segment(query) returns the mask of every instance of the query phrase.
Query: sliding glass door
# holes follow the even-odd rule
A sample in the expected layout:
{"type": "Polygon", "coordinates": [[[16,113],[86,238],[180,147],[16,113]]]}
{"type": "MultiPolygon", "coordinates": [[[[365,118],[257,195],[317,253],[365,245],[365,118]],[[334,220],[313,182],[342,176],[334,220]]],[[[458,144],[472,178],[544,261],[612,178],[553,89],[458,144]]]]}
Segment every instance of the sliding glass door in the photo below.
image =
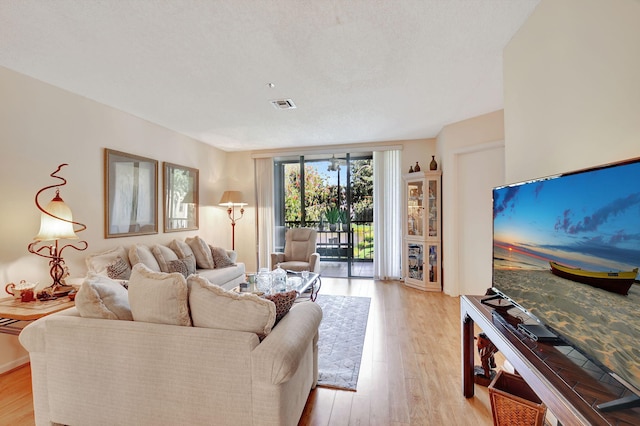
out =
{"type": "Polygon", "coordinates": [[[276,250],[283,250],[285,229],[295,227],[311,227],[318,230],[317,250],[321,256],[321,271],[323,276],[346,277],[356,276],[371,277],[373,273],[373,170],[371,153],[361,154],[348,154],[325,156],[305,156],[277,159],[274,164],[275,168],[275,240],[276,250]]]}

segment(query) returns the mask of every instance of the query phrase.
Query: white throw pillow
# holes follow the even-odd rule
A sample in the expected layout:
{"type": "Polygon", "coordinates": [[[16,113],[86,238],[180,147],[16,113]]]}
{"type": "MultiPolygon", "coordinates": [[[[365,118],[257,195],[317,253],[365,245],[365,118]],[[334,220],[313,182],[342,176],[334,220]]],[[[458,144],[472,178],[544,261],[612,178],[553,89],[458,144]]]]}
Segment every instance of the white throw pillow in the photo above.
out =
{"type": "Polygon", "coordinates": [[[81,317],[108,319],[133,320],[132,313],[129,304],[127,290],[118,282],[107,277],[90,272],[88,277],[84,281],[77,294],[75,300],[75,305],[81,317]]]}
{"type": "Polygon", "coordinates": [[[193,275],[187,279],[189,290],[189,301],[193,326],[240,331],[252,332],[264,337],[270,333],[276,318],[276,311],[274,303],[261,298],[256,295],[249,293],[242,294],[231,291],[226,291],[217,285],[209,283],[203,276],[193,275]]]}
{"type": "Polygon", "coordinates": [[[178,256],[171,248],[162,245],[156,244],[151,249],[152,252],[159,265],[161,272],[174,272],[176,271],[170,271],[168,266],[171,261],[178,260],[178,256]]]}
{"type": "Polygon", "coordinates": [[[131,265],[135,265],[139,263],[143,264],[153,271],[157,272],[161,272],[160,266],[157,261],[150,248],[145,245],[141,244],[134,244],[129,250],[129,258],[131,265]]]}
{"type": "Polygon", "coordinates": [[[152,271],[142,263],[138,263],[133,267],[129,285],[128,297],[134,321],[139,321],[164,324],[191,326],[191,319],[189,314],[187,282],[184,276],[179,273],[166,273],[152,271]]]}
{"type": "Polygon", "coordinates": [[[201,238],[198,236],[193,237],[189,237],[185,239],[186,242],[192,250],[195,257],[198,268],[205,269],[214,269],[215,266],[209,245],[201,238]]]}
{"type": "Polygon", "coordinates": [[[122,259],[123,266],[128,264],[130,268],[127,252],[124,247],[120,246],[100,253],[90,254],[85,260],[86,265],[89,272],[93,272],[99,275],[108,276],[114,279],[129,279],[130,270],[127,272],[125,267],[124,272],[117,277],[113,275],[113,272],[109,273],[109,267],[113,268],[120,261],[117,259],[122,259]]]}

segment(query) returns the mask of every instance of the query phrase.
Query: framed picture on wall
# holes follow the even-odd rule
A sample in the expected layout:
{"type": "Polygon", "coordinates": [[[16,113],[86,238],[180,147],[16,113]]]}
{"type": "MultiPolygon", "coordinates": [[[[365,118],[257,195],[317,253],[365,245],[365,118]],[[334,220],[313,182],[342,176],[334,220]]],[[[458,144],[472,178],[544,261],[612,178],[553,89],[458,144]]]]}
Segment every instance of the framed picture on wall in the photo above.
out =
{"type": "Polygon", "coordinates": [[[198,169],[181,166],[175,164],[164,162],[163,173],[164,199],[164,232],[170,232],[190,230],[195,230],[199,229],[199,173],[198,169]]]}
{"type": "Polygon", "coordinates": [[[132,236],[158,233],[157,199],[158,189],[158,162],[155,160],[105,148],[104,180],[105,184],[105,238],[132,236]]]}

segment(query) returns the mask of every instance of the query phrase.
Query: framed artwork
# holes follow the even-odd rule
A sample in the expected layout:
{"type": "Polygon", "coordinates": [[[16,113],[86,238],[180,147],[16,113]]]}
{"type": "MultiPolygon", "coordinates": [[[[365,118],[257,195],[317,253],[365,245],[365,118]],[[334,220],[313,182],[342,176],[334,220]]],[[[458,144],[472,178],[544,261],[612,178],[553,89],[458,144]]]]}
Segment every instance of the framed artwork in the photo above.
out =
{"type": "Polygon", "coordinates": [[[158,233],[157,205],[158,183],[158,161],[110,149],[105,149],[105,164],[104,168],[105,178],[105,238],[132,236],[158,233]]]}
{"type": "Polygon", "coordinates": [[[181,166],[175,164],[164,162],[163,173],[164,197],[164,232],[170,232],[190,230],[195,230],[199,229],[199,173],[198,169],[181,166]]]}

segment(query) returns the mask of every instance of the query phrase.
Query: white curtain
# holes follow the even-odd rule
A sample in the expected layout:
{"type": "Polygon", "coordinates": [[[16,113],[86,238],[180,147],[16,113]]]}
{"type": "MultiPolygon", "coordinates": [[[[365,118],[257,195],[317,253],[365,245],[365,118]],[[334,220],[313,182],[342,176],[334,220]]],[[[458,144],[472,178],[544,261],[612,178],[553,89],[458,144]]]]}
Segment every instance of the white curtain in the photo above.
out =
{"type": "Polygon", "coordinates": [[[274,165],[273,158],[258,158],[254,160],[256,189],[257,223],[256,235],[258,244],[258,257],[257,261],[258,269],[262,267],[269,268],[270,258],[270,254],[274,249],[274,228],[275,224],[274,219],[274,165]]]}
{"type": "Polygon", "coordinates": [[[402,213],[403,209],[402,200],[401,161],[401,151],[397,150],[373,152],[374,179],[374,279],[401,279],[402,275],[401,269],[402,247],[402,213]]]}

